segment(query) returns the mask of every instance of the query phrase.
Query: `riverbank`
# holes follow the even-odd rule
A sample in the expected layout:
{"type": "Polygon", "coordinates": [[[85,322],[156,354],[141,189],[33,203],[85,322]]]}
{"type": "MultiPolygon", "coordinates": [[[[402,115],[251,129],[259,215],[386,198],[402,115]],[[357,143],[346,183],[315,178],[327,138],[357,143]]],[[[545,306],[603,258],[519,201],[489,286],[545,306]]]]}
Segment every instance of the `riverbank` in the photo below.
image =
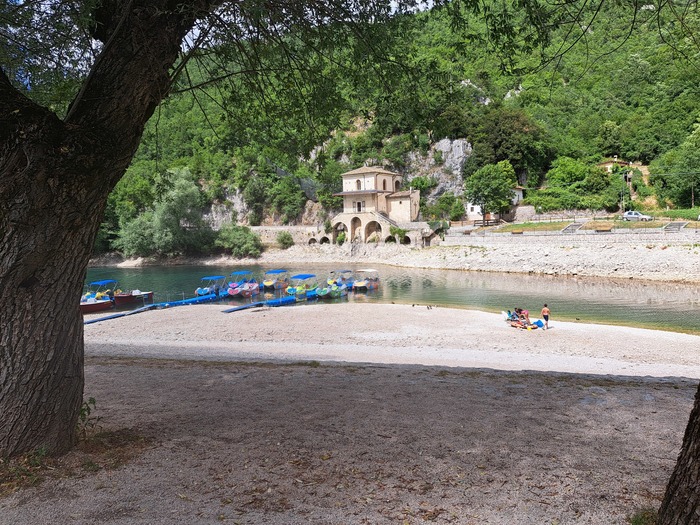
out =
{"type": "MultiPolygon", "coordinates": [[[[530,331],[512,328],[499,314],[432,306],[345,302],[335,304],[315,303],[279,308],[262,307],[224,314],[224,305],[201,305],[152,311],[85,325],[86,355],[104,357],[226,361],[305,361],[437,366],[632,376],[700,378],[700,368],[695,349],[700,348],[700,336],[627,327],[598,325],[552,320],[551,329],[530,331]]],[[[105,315],[94,314],[86,317],[94,319],[105,315]]]]}
{"type": "Polygon", "coordinates": [[[270,249],[264,252],[260,258],[242,260],[224,256],[201,259],[186,258],[162,259],[137,259],[125,260],[115,256],[96,258],[91,262],[91,266],[112,266],[129,267],[145,265],[182,264],[238,265],[249,264],[278,265],[308,263],[328,263],[364,265],[379,264],[419,268],[468,270],[478,272],[497,272],[521,274],[577,276],[686,283],[700,285],[700,244],[692,241],[672,242],[666,239],[640,240],[633,235],[606,237],[537,236],[513,239],[505,235],[486,237],[471,237],[460,245],[421,248],[392,244],[359,244],[338,246],[329,244],[296,245],[286,250],[270,249]]]}

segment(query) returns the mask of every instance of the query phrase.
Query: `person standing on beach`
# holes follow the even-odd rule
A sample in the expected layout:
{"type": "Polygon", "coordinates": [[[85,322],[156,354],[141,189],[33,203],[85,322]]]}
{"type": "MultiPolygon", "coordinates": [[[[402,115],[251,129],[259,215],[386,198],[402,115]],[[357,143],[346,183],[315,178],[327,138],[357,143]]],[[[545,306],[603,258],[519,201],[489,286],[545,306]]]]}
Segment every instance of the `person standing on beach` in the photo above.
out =
{"type": "Polygon", "coordinates": [[[545,303],[541,311],[541,314],[544,320],[545,325],[544,327],[546,331],[548,329],[548,325],[549,317],[551,312],[546,303],[545,303]]]}

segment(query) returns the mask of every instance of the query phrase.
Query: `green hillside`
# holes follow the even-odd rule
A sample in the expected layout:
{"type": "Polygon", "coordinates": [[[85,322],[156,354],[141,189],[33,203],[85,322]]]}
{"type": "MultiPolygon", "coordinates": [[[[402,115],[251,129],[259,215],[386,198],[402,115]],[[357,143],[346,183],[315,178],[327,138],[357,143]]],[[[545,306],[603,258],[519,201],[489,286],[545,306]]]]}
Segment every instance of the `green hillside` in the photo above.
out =
{"type": "MultiPolygon", "coordinates": [[[[633,24],[613,6],[605,8],[574,46],[569,33],[555,34],[546,52],[567,51],[561,57],[543,64],[539,54],[510,55],[510,64],[486,42],[472,37],[479,34],[479,21],[456,28],[445,13],[431,12],[398,18],[390,27],[377,27],[371,40],[346,49],[318,46],[320,53],[313,53],[292,35],[284,42],[269,45],[253,65],[264,68],[262,76],[230,75],[218,84],[198,85],[201,79],[216,75],[221,59],[240,68],[250,59],[242,49],[239,55],[203,57],[184,76],[174,95],[159,109],[149,123],[139,151],[129,171],[112,194],[97,250],[119,249],[129,254],[206,252],[213,249],[216,236],[200,218],[213,202],[223,203],[238,191],[246,207],[246,224],[257,224],[272,213],[281,223],[296,223],[309,196],[321,203],[328,214],[336,212],[340,203],[331,194],[340,190],[340,174],[370,161],[412,177],[429,198],[431,181],[405,171],[409,152],[427,153],[431,145],[443,138],[465,138],[474,149],[462,172],[465,179],[486,166],[509,160],[521,185],[529,188],[527,201],[543,209],[569,208],[616,209],[620,199],[619,175],[604,174],[592,167],[601,160],[615,155],[627,161],[651,164],[650,187],[638,177],[633,184],[640,196],[655,195],[665,206],[687,208],[697,205],[693,195],[700,190],[700,161],[694,127],[700,113],[700,73],[684,53],[684,40],[672,38],[673,25],[639,16],[633,24]]],[[[459,217],[459,197],[451,194],[441,196],[442,201],[426,198],[422,208],[426,220],[459,217]]]]}

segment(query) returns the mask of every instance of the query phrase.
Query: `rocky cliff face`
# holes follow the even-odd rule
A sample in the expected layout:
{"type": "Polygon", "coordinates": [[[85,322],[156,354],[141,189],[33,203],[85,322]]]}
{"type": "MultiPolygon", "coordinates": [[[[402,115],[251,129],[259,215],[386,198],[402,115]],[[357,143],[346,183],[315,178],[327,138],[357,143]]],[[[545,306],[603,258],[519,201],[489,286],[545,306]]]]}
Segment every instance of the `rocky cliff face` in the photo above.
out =
{"type": "Polygon", "coordinates": [[[204,218],[211,226],[217,232],[223,225],[231,223],[235,217],[240,224],[247,214],[247,209],[244,203],[241,192],[237,191],[234,194],[228,195],[223,203],[218,203],[212,204],[209,212],[204,214],[204,218]]]}
{"type": "MultiPolygon", "coordinates": [[[[407,166],[404,172],[404,188],[409,187],[411,179],[418,176],[424,176],[431,177],[437,180],[437,185],[428,197],[428,201],[432,202],[446,191],[458,196],[463,194],[463,183],[462,170],[466,162],[472,153],[472,145],[465,139],[442,139],[431,146],[426,155],[418,151],[414,151],[408,155],[407,166]]],[[[238,224],[247,224],[248,209],[243,199],[241,191],[227,195],[225,203],[212,205],[211,211],[205,217],[216,231],[223,225],[229,223],[236,217],[238,224]]],[[[297,224],[308,226],[322,224],[327,215],[328,211],[323,209],[319,203],[308,200],[304,211],[297,224]]],[[[267,215],[263,220],[263,224],[268,226],[279,225],[278,218],[272,215],[267,215]]]]}
{"type": "Polygon", "coordinates": [[[463,182],[462,171],[466,162],[472,153],[472,145],[465,139],[442,139],[431,146],[426,156],[418,152],[409,153],[409,160],[405,175],[404,186],[409,185],[412,178],[419,176],[427,176],[435,178],[438,183],[437,187],[433,190],[428,198],[430,200],[434,199],[446,192],[450,192],[455,195],[463,195],[463,182]]]}

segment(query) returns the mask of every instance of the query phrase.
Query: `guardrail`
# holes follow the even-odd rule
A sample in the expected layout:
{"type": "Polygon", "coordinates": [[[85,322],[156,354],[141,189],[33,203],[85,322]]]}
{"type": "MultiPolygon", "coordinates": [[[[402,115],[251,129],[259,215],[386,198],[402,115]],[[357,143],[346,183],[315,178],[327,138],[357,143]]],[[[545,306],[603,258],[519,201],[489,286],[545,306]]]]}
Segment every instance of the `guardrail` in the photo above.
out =
{"type": "Polygon", "coordinates": [[[497,233],[490,231],[472,231],[467,236],[466,232],[456,232],[452,233],[448,231],[440,244],[444,246],[473,244],[474,242],[495,244],[500,243],[524,243],[540,241],[561,242],[617,242],[621,243],[630,242],[636,243],[641,242],[676,244],[700,243],[700,229],[684,229],[680,231],[666,231],[662,228],[654,229],[610,229],[600,228],[601,231],[580,229],[574,232],[550,231],[523,231],[518,234],[506,233],[497,233]]]}

